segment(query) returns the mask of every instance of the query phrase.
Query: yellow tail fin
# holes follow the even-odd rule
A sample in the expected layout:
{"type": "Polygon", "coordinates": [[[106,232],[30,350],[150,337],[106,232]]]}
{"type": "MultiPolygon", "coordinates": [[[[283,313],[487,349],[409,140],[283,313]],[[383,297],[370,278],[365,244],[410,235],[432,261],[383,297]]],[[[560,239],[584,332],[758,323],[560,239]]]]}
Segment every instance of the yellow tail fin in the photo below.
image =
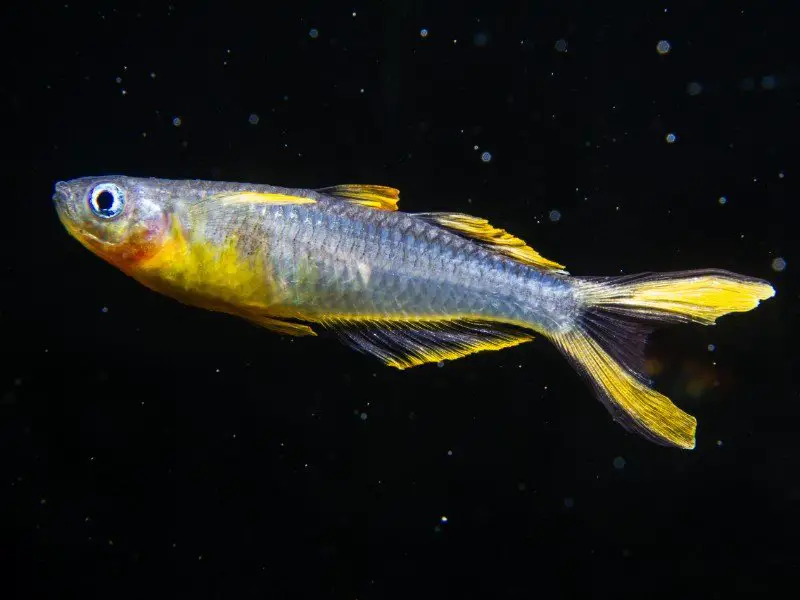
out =
{"type": "Polygon", "coordinates": [[[749,311],[774,294],[774,290],[767,282],[719,270],[704,270],[605,278],[577,278],[578,292],[583,302],[583,312],[574,327],[566,331],[552,334],[551,338],[573,364],[591,383],[600,399],[615,419],[625,427],[659,444],[688,449],[695,447],[696,419],[675,406],[667,397],[652,389],[643,374],[644,352],[647,337],[657,322],[694,322],[708,325],[727,313],[749,311]]]}

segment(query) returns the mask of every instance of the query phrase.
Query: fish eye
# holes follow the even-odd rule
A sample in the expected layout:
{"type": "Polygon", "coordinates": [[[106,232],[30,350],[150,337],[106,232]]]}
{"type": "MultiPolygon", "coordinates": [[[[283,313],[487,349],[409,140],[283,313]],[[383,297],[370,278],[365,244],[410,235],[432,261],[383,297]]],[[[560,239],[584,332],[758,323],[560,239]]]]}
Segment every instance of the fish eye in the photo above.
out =
{"type": "Polygon", "coordinates": [[[88,199],[90,208],[95,215],[104,219],[110,219],[119,215],[123,211],[125,197],[122,189],[118,186],[112,183],[102,183],[93,187],[90,191],[88,199]]]}

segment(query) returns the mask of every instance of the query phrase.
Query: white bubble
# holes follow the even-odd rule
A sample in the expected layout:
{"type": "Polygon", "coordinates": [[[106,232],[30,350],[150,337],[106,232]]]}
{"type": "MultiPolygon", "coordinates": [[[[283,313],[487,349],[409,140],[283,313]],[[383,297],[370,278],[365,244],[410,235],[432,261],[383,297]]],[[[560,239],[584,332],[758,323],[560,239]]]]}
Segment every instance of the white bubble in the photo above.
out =
{"type": "Polygon", "coordinates": [[[101,308],[101,311],[104,313],[108,313],[109,308],[105,306],[101,308]]]}
{"type": "Polygon", "coordinates": [[[657,44],[656,48],[658,53],[661,55],[665,55],[669,53],[671,49],[671,44],[666,40],[660,40],[657,44]]]}
{"type": "Polygon", "coordinates": [[[366,421],[368,417],[367,413],[363,412],[360,414],[360,418],[362,421],[366,421]]]}
{"type": "Polygon", "coordinates": [[[667,142],[667,143],[671,144],[676,142],[677,138],[676,134],[672,133],[668,133],[665,138],[667,142]]]}
{"type": "Polygon", "coordinates": [[[447,517],[443,515],[440,519],[441,523],[446,523],[448,522],[448,518],[447,517]]]}
{"type": "Polygon", "coordinates": [[[727,199],[725,196],[721,196],[718,200],[718,202],[720,205],[724,205],[727,203],[727,199]]]}
{"type": "Polygon", "coordinates": [[[549,212],[549,217],[550,221],[555,222],[559,222],[561,218],[561,214],[559,210],[554,209],[549,212]]]}
{"type": "Polygon", "coordinates": [[[492,156],[490,152],[486,151],[487,152],[483,152],[481,156],[481,160],[485,163],[487,163],[491,161],[492,160],[492,156]]]}
{"type": "Polygon", "coordinates": [[[180,117],[174,117],[172,121],[173,125],[176,127],[180,127],[182,123],[182,121],[180,117]]]}
{"type": "Polygon", "coordinates": [[[787,264],[785,259],[781,257],[776,257],[771,264],[773,270],[777,272],[781,272],[785,270],[787,264]]]}
{"type": "Polygon", "coordinates": [[[155,72],[151,72],[150,75],[151,78],[154,79],[156,78],[156,74],[155,72]]]}
{"type": "Polygon", "coordinates": [[[622,457],[620,456],[616,456],[613,461],[613,465],[615,469],[620,470],[624,468],[626,464],[626,460],[622,457]]]}
{"type": "Polygon", "coordinates": [[[709,344],[707,347],[708,351],[710,352],[714,352],[716,348],[714,344],[709,344]]]}
{"type": "Polygon", "coordinates": [[[424,28],[423,27],[420,31],[420,35],[422,38],[426,38],[427,37],[429,33],[428,29],[424,28]]]}
{"type": "Polygon", "coordinates": [[[687,93],[692,96],[699,95],[702,91],[702,85],[697,82],[690,82],[687,86],[687,93]]]}
{"type": "Polygon", "coordinates": [[[259,117],[257,114],[253,113],[248,118],[249,123],[252,125],[257,125],[259,122],[259,117]]]}
{"type": "Polygon", "coordinates": [[[567,47],[568,47],[567,43],[565,39],[560,39],[555,42],[554,47],[557,52],[559,52],[563,53],[567,51],[567,47]]]}
{"type": "Polygon", "coordinates": [[[314,28],[311,28],[309,32],[309,36],[313,39],[314,39],[318,38],[319,34],[319,33],[318,29],[314,28]]]}

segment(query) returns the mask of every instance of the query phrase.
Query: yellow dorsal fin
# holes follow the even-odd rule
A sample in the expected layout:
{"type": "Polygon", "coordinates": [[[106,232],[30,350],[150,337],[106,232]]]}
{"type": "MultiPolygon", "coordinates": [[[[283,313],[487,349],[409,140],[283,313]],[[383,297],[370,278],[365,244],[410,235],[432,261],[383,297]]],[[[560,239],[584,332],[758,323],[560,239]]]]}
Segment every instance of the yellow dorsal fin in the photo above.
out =
{"type": "Polygon", "coordinates": [[[212,199],[226,205],[237,204],[298,204],[308,204],[315,203],[316,200],[306,197],[280,193],[243,191],[245,192],[239,192],[223,193],[212,196],[212,199]]]}
{"type": "Polygon", "coordinates": [[[563,265],[545,258],[523,241],[504,230],[493,226],[485,219],[459,213],[440,213],[419,213],[415,215],[435,224],[472,239],[482,242],[489,247],[518,261],[542,269],[566,272],[563,265]]]}
{"type": "Polygon", "coordinates": [[[399,190],[391,187],[375,185],[368,185],[347,184],[318,189],[319,192],[349,201],[364,206],[381,210],[394,211],[398,210],[399,194],[399,190]]]}

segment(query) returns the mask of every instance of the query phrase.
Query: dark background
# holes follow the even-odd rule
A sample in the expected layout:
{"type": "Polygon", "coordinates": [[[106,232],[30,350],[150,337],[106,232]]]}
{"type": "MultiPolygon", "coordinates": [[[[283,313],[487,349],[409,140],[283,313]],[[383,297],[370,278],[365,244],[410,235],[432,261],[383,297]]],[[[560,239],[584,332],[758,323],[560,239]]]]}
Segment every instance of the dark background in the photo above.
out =
{"type": "Polygon", "coordinates": [[[730,597],[779,590],[800,565],[797,349],[797,221],[800,84],[791,3],[385,2],[7,2],[0,11],[3,200],[0,275],[0,565],[3,598],[163,596],[186,598],[528,598],[542,596],[730,597]],[[655,334],[648,352],[662,367],[656,386],[699,419],[697,450],[686,452],[654,446],[618,428],[565,361],[545,341],[400,373],[326,339],[285,339],[230,318],[188,308],[146,290],[79,246],[60,226],[50,200],[55,180],[107,173],[174,178],[210,178],[312,188],[352,182],[398,186],[404,211],[453,210],[487,217],[579,275],[715,267],[770,279],[778,295],[751,313],[723,318],[717,327],[672,327],[655,334]],[[671,52],[659,55],[658,40],[669,40],[671,52]]]}

